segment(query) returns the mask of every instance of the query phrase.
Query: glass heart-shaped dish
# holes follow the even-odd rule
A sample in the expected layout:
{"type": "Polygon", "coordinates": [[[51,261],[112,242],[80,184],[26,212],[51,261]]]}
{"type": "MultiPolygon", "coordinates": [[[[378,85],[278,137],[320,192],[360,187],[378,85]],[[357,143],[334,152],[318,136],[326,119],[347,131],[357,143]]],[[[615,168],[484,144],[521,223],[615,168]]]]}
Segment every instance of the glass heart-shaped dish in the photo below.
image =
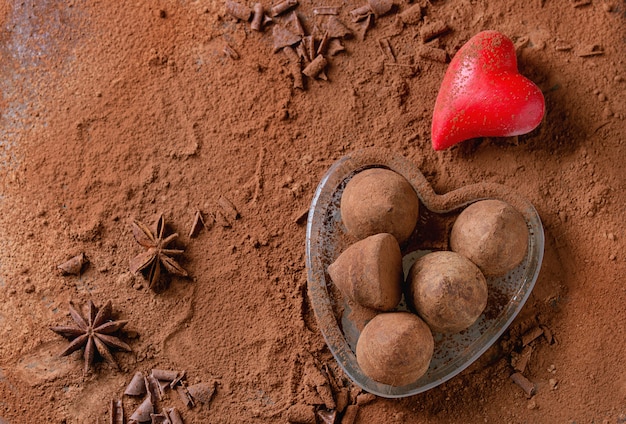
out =
{"type": "MultiPolygon", "coordinates": [[[[535,284],[542,262],[544,247],[544,235],[540,218],[532,204],[508,187],[493,183],[480,183],[467,186],[441,195],[437,194],[417,167],[402,156],[380,150],[364,149],[343,157],[330,168],[319,184],[312,201],[308,216],[306,239],[306,259],[308,278],[308,293],[321,331],[330,350],[345,373],[361,388],[376,395],[389,398],[398,398],[417,394],[433,388],[460,373],[482,355],[508,327],[526,302],[535,284]],[[460,333],[446,335],[434,332],[435,351],[428,371],[418,380],[405,386],[397,387],[376,382],[363,373],[356,360],[355,348],[361,326],[352,320],[351,305],[345,300],[328,275],[327,268],[354,240],[347,233],[341,220],[340,199],[346,184],[357,172],[374,167],[388,168],[405,177],[412,185],[420,200],[420,218],[413,234],[402,250],[405,274],[417,257],[434,250],[448,250],[447,238],[454,219],[463,208],[476,201],[486,199],[499,199],[511,204],[525,217],[529,234],[529,243],[526,257],[519,266],[504,276],[496,278],[487,278],[489,293],[487,308],[473,325],[460,333]]],[[[397,310],[407,310],[403,299],[397,310]]]]}

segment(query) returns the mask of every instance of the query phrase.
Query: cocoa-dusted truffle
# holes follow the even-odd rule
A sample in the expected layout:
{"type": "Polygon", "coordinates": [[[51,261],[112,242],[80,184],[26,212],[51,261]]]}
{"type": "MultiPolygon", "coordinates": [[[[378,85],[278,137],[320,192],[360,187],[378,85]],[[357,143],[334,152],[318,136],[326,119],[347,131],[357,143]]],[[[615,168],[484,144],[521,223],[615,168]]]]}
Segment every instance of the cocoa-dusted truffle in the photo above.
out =
{"type": "Polygon", "coordinates": [[[491,199],[476,202],[464,209],[458,217],[451,232],[450,245],[452,250],[466,257],[478,266],[486,276],[501,276],[515,268],[525,258],[528,247],[529,232],[525,221],[521,213],[507,203],[500,200],[491,199]]]}
{"type": "Polygon", "coordinates": [[[361,333],[356,346],[356,355],[357,361],[363,372],[372,379],[382,383],[394,386],[404,386],[417,380],[427,371],[434,351],[434,342],[431,331],[424,321],[414,314],[406,312],[391,312],[377,315],[367,324],[361,333]]]}
{"type": "Polygon", "coordinates": [[[347,297],[365,307],[383,311],[391,310],[397,306],[401,298],[401,286],[403,281],[402,256],[399,245],[395,237],[387,232],[368,237],[349,246],[328,268],[328,272],[333,282],[347,297]]]}
{"type": "Polygon", "coordinates": [[[406,241],[412,233],[417,222],[419,211],[419,202],[416,192],[408,181],[398,173],[384,168],[371,168],[356,174],[347,184],[343,192],[341,200],[341,214],[342,220],[349,233],[359,239],[378,233],[389,233],[395,236],[400,244],[406,241]]]}
{"type": "Polygon", "coordinates": [[[410,300],[418,313],[434,332],[453,333],[464,330],[474,323],[486,307],[488,291],[485,278],[479,268],[468,259],[454,252],[442,251],[427,254],[416,261],[410,269],[408,279],[410,300]]]}

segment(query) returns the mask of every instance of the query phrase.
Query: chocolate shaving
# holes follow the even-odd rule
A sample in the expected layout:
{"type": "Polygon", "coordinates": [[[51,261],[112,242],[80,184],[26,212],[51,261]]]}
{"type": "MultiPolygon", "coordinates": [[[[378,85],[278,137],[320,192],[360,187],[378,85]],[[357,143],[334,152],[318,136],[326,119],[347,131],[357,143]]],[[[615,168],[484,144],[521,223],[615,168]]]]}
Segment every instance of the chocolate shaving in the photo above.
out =
{"type": "Polygon", "coordinates": [[[275,25],[272,30],[272,34],[274,42],[273,46],[274,48],[274,52],[277,52],[284,47],[291,46],[301,41],[301,37],[300,36],[281,26],[275,25]]]}
{"type": "Polygon", "coordinates": [[[539,327],[533,327],[533,328],[529,330],[525,333],[522,336],[522,346],[526,346],[533,341],[539,337],[543,334],[543,330],[539,327]]]}
{"type": "Polygon", "coordinates": [[[327,33],[330,38],[345,38],[351,36],[352,32],[338,17],[334,16],[330,16],[325,24],[325,28],[327,33]]]}
{"type": "Polygon", "coordinates": [[[230,45],[226,44],[223,49],[224,54],[234,60],[237,60],[241,57],[240,56],[230,45]]]}
{"type": "Polygon", "coordinates": [[[270,12],[272,17],[276,17],[277,16],[298,5],[298,0],[286,0],[279,3],[272,7],[270,12]]]}
{"type": "Polygon", "coordinates": [[[131,381],[125,390],[124,395],[133,396],[140,396],[146,394],[146,382],[141,372],[136,372],[131,381]]]}
{"type": "Polygon", "coordinates": [[[194,217],[189,234],[189,237],[192,238],[196,236],[205,225],[205,223],[200,210],[196,210],[194,217]]]}
{"type": "Polygon", "coordinates": [[[380,16],[386,14],[392,9],[393,5],[393,0],[369,0],[369,5],[370,9],[376,16],[380,16]]]}
{"type": "Polygon", "coordinates": [[[447,53],[445,50],[424,45],[424,46],[419,47],[418,52],[420,57],[430,60],[442,63],[447,63],[447,53]]]}
{"type": "Polygon", "coordinates": [[[187,390],[192,399],[208,406],[216,390],[216,382],[211,383],[199,383],[188,387],[187,390]]]}
{"type": "Polygon", "coordinates": [[[79,255],[73,257],[65,262],[61,264],[57,267],[63,275],[79,275],[83,267],[87,261],[86,261],[84,253],[80,253],[79,255]]]}
{"type": "Polygon", "coordinates": [[[194,402],[189,393],[187,389],[182,385],[178,385],[177,387],[176,385],[176,391],[179,395],[179,396],[184,405],[191,409],[194,405],[194,402]]]}
{"type": "Polygon", "coordinates": [[[287,29],[301,37],[305,35],[305,31],[300,20],[300,19],[295,11],[292,11],[289,15],[284,22],[287,29]]]}
{"type": "Polygon", "coordinates": [[[168,408],[167,411],[171,424],[183,424],[182,416],[181,415],[179,411],[175,408],[168,408]]]}
{"type": "Polygon", "coordinates": [[[236,220],[240,218],[240,214],[234,205],[229,199],[224,196],[219,196],[218,203],[221,207],[223,212],[225,213],[228,218],[232,220],[236,220]]]}
{"type": "Polygon", "coordinates": [[[185,378],[186,374],[186,371],[182,370],[184,371],[179,372],[176,378],[172,380],[170,384],[170,388],[174,388],[176,385],[181,384],[182,384],[181,381],[185,378]]]}
{"type": "Polygon", "coordinates": [[[317,7],[313,9],[313,14],[316,15],[338,15],[339,13],[339,7],[317,7]]]}
{"type": "Polygon", "coordinates": [[[141,422],[151,421],[151,416],[154,412],[154,408],[151,397],[149,396],[144,399],[144,400],[138,407],[130,417],[130,421],[141,422]]]}
{"type": "Polygon", "coordinates": [[[111,400],[110,409],[110,424],[124,424],[124,414],[123,405],[121,400],[111,400]]]}
{"type": "Polygon", "coordinates": [[[171,370],[152,369],[151,374],[155,379],[167,381],[168,383],[176,379],[179,374],[178,371],[171,370]]]}
{"type": "Polygon", "coordinates": [[[151,422],[151,424],[171,424],[171,422],[167,414],[163,413],[157,414],[152,413],[154,414],[150,414],[151,422]]]}
{"type": "Polygon", "coordinates": [[[524,376],[521,373],[517,372],[511,375],[511,380],[521,388],[526,394],[528,398],[532,397],[536,393],[536,389],[535,384],[530,381],[524,376]]]}
{"type": "Polygon", "coordinates": [[[420,32],[421,37],[423,42],[426,42],[433,39],[438,37],[450,31],[449,26],[445,22],[439,21],[435,21],[427,24],[423,26],[420,32]]]}
{"type": "Polygon", "coordinates": [[[415,4],[410,7],[399,14],[399,17],[402,23],[409,25],[415,25],[419,23],[422,18],[421,7],[419,4],[415,4]]]}
{"type": "Polygon", "coordinates": [[[334,410],[330,411],[327,411],[322,409],[317,412],[317,414],[323,424],[334,424],[336,419],[337,413],[338,412],[334,410]]]}
{"type": "Polygon", "coordinates": [[[328,56],[334,56],[341,52],[345,51],[346,50],[342,43],[339,39],[332,39],[329,44],[327,51],[328,56]]]}
{"type": "Polygon", "coordinates": [[[604,53],[604,51],[602,47],[598,45],[592,45],[585,48],[580,52],[578,54],[579,57],[591,57],[601,55],[605,54],[604,53]]]}
{"type": "Polygon", "coordinates": [[[348,405],[342,419],[341,424],[353,424],[356,422],[356,418],[358,413],[359,407],[358,405],[348,405]]]}
{"type": "Polygon", "coordinates": [[[324,69],[327,65],[327,61],[322,55],[318,55],[310,64],[306,66],[302,72],[305,75],[310,78],[316,78],[320,76],[324,69]]]}
{"type": "Polygon", "coordinates": [[[532,354],[533,349],[532,346],[525,346],[521,353],[520,354],[515,364],[514,368],[522,374],[525,370],[532,354]]]}
{"type": "Polygon", "coordinates": [[[158,380],[151,375],[145,376],[145,383],[150,398],[161,401],[163,398],[160,386],[159,385],[158,380]]]}
{"type": "Polygon", "coordinates": [[[352,22],[358,22],[364,20],[372,15],[373,13],[369,5],[365,5],[355,9],[349,12],[352,22]]]}
{"type": "Polygon", "coordinates": [[[253,14],[253,18],[251,24],[251,29],[258,32],[262,31],[263,27],[264,16],[264,12],[262,3],[255,3],[253,9],[254,13],[253,14]]]}
{"type": "Polygon", "coordinates": [[[226,0],[226,12],[232,16],[240,20],[244,21],[248,21],[252,15],[252,10],[248,7],[239,3],[230,0],[226,0]]]}
{"type": "Polygon", "coordinates": [[[318,47],[317,51],[317,55],[322,55],[326,54],[326,52],[330,39],[328,32],[329,31],[326,31],[321,40],[318,47]]]}
{"type": "Polygon", "coordinates": [[[392,62],[396,62],[396,59],[391,47],[391,45],[388,38],[383,38],[378,40],[378,45],[386,59],[392,62]]]}

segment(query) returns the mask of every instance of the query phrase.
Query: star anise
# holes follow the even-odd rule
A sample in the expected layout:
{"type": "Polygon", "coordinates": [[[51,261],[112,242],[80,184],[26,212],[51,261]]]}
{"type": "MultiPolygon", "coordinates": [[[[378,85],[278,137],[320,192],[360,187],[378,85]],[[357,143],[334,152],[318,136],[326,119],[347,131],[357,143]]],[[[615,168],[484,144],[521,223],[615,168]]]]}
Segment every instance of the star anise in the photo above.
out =
{"type": "Polygon", "coordinates": [[[184,250],[176,249],[168,249],[167,246],[178,237],[177,233],[172,234],[163,239],[165,224],[162,214],[156,221],[153,231],[144,224],[136,220],[132,224],[133,235],[136,241],[147,250],[132,259],[130,263],[130,269],[134,274],[147,269],[147,278],[149,283],[149,287],[155,290],[157,289],[161,272],[161,264],[171,274],[182,276],[188,276],[187,271],[180,266],[171,256],[183,254],[184,250]]]}
{"type": "Polygon", "coordinates": [[[50,327],[51,330],[71,341],[67,348],[59,355],[66,356],[79,349],[84,347],[84,372],[87,373],[91,364],[93,363],[96,351],[107,361],[117,369],[119,368],[110,351],[109,347],[115,348],[120,350],[131,351],[130,346],[112,334],[121,329],[127,324],[126,320],[111,321],[112,308],[111,301],[108,301],[102,308],[98,309],[90,299],[88,306],[88,316],[86,321],[70,302],[69,311],[76,325],[50,327]]]}

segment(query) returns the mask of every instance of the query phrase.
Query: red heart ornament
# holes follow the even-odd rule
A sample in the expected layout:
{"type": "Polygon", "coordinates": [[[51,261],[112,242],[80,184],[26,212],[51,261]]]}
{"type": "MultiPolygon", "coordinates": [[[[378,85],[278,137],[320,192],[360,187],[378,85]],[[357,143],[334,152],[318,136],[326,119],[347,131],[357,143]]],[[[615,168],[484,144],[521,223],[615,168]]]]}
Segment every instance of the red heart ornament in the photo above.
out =
{"type": "Polygon", "coordinates": [[[518,72],[516,55],[513,43],[508,37],[496,31],[483,31],[471,38],[456,54],[448,67],[438,94],[433,115],[431,136],[433,149],[442,150],[462,141],[478,137],[504,137],[525,134],[536,128],[542,120],[545,109],[544,97],[539,88],[531,81],[518,72]]]}

